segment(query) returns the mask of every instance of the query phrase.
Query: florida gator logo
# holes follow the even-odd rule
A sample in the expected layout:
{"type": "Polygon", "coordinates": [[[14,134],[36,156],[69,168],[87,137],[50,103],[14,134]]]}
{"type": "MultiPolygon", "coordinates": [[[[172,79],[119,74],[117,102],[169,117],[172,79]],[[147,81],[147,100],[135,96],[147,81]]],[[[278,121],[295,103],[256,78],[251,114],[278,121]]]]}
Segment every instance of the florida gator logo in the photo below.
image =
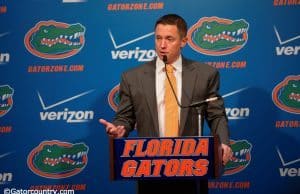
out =
{"type": "Polygon", "coordinates": [[[1,117],[8,113],[11,109],[13,105],[13,98],[12,98],[14,93],[14,89],[12,88],[8,85],[1,85],[0,88],[0,117],[1,117]]]}
{"type": "Polygon", "coordinates": [[[224,175],[230,175],[238,173],[245,169],[249,164],[251,159],[251,153],[252,145],[246,140],[240,140],[234,141],[236,140],[231,140],[230,142],[233,153],[233,156],[230,161],[226,164],[225,169],[224,175]]]}
{"type": "Polygon", "coordinates": [[[88,146],[83,143],[79,143],[75,144],[55,140],[51,141],[44,141],[40,143],[37,147],[32,150],[28,156],[27,160],[27,164],[31,171],[38,175],[46,178],[57,179],[65,178],[73,176],[79,173],[84,169],[87,164],[88,159],[87,155],[88,151],[88,146]]]}
{"type": "Polygon", "coordinates": [[[188,31],[188,44],[196,51],[203,54],[215,56],[231,54],[241,49],[246,43],[248,39],[248,32],[249,24],[244,19],[236,20],[232,20],[215,17],[204,17],[199,19],[199,21],[191,27],[188,31]]]}
{"type": "Polygon", "coordinates": [[[42,21],[38,23],[31,29],[27,33],[24,39],[25,46],[29,52],[41,58],[50,59],[61,59],[70,57],[76,54],[81,50],[84,45],[85,41],[85,27],[78,23],[76,24],[70,24],[58,22],[52,20],[50,21],[42,21]]]}
{"type": "Polygon", "coordinates": [[[108,98],[108,102],[111,108],[115,111],[117,111],[117,108],[120,102],[119,91],[120,86],[119,84],[115,86],[109,93],[108,98]]]}
{"type": "Polygon", "coordinates": [[[300,114],[300,75],[292,75],[287,77],[281,82],[273,89],[272,96],[273,101],[276,106],[284,111],[295,114],[300,114]]]}

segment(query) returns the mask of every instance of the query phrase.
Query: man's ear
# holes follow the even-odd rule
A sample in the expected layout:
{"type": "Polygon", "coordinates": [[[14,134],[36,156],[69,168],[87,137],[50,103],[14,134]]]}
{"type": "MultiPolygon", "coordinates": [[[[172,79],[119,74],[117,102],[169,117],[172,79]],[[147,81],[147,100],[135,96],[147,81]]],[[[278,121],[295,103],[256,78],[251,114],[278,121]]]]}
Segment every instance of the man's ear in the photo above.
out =
{"type": "Polygon", "coordinates": [[[187,43],[188,39],[189,38],[185,37],[183,39],[182,37],[181,44],[181,48],[185,47],[186,43],[187,43]]]}

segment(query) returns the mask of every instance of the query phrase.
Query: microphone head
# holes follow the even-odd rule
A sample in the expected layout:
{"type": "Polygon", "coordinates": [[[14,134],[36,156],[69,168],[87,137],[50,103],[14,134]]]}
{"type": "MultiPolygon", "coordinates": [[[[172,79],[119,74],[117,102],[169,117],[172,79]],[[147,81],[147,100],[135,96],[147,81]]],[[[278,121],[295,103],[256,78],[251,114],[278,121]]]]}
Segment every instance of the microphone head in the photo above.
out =
{"type": "Polygon", "coordinates": [[[163,57],[163,61],[166,65],[168,58],[167,60],[167,56],[165,55],[161,56],[163,57]]]}
{"type": "Polygon", "coordinates": [[[217,96],[213,97],[212,97],[205,100],[206,102],[210,102],[213,101],[218,100],[219,97],[217,96]]]}

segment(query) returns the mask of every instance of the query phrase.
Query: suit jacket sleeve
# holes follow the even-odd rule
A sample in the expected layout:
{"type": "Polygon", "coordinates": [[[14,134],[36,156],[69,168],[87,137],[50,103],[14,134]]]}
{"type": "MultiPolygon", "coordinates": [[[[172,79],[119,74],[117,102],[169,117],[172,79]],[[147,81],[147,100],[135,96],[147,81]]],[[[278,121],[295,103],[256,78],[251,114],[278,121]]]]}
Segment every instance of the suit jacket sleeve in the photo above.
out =
{"type": "Polygon", "coordinates": [[[126,74],[124,73],[123,72],[121,80],[119,93],[120,101],[117,112],[113,121],[113,124],[117,126],[120,125],[120,126],[124,126],[126,130],[125,137],[129,135],[129,132],[134,129],[134,126],[136,122],[136,120],[134,112],[133,104],[130,92],[129,85],[129,84],[126,78],[126,74]]]}
{"type": "Polygon", "coordinates": [[[223,143],[229,145],[229,137],[228,120],[226,115],[224,106],[224,102],[222,98],[218,93],[220,84],[220,78],[219,73],[216,69],[211,75],[209,80],[208,81],[208,97],[212,97],[217,96],[219,97],[217,101],[210,102],[207,104],[206,115],[206,119],[211,130],[213,135],[218,135],[220,138],[221,143],[223,143]]]}

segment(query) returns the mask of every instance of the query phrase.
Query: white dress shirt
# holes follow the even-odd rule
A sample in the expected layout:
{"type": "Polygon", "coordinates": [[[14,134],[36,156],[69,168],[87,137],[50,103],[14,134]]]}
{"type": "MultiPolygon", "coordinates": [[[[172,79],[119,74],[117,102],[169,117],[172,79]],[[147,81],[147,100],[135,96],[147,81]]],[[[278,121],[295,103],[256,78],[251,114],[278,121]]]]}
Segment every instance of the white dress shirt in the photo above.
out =
{"type": "MultiPolygon", "coordinates": [[[[164,99],[165,91],[165,87],[164,82],[165,84],[165,79],[167,79],[166,75],[165,70],[164,71],[165,66],[163,61],[157,57],[156,64],[156,71],[155,78],[156,84],[156,97],[157,103],[158,117],[159,131],[160,137],[164,137],[165,135],[165,104],[164,99]]],[[[176,79],[177,87],[177,96],[179,103],[181,103],[181,99],[182,79],[182,59],[181,54],[178,59],[172,64],[171,65],[175,68],[174,71],[176,79]]],[[[178,107],[179,109],[178,114],[179,112],[179,120],[180,118],[180,107],[178,107]]]]}

